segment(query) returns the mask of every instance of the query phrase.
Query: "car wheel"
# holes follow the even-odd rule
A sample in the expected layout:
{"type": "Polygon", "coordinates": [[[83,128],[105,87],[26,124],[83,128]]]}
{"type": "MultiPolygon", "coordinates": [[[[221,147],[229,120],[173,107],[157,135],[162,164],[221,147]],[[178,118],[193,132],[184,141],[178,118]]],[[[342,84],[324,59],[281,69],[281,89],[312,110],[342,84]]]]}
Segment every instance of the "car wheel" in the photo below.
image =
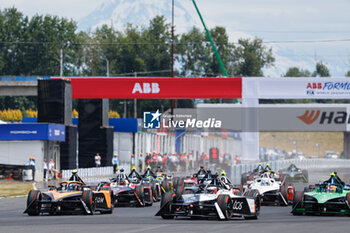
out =
{"type": "Polygon", "coordinates": [[[41,204],[40,206],[40,201],[42,197],[41,192],[37,190],[32,190],[28,193],[27,202],[27,209],[31,204],[31,207],[27,210],[27,214],[30,216],[36,216],[40,214],[41,204]]]}
{"type": "Polygon", "coordinates": [[[83,189],[82,200],[85,204],[90,212],[91,216],[93,214],[94,208],[93,198],[93,194],[91,189],[85,189],[84,191],[83,189]]]}
{"type": "MultiPolygon", "coordinates": [[[[173,200],[174,194],[175,193],[169,192],[168,192],[164,194],[161,199],[160,207],[162,208],[173,200]]],[[[169,204],[164,210],[163,208],[164,214],[160,216],[164,219],[172,219],[175,217],[173,216],[166,215],[171,213],[171,207],[169,204]]]]}
{"type": "Polygon", "coordinates": [[[175,195],[177,200],[179,200],[181,197],[184,191],[184,186],[182,185],[178,185],[175,190],[175,195]]]}
{"type": "MultiPolygon", "coordinates": [[[[137,206],[140,207],[144,206],[145,202],[144,191],[144,187],[142,185],[139,185],[135,186],[135,193],[137,196],[139,202],[137,206]]],[[[153,202],[153,199],[152,200],[153,202]]]]}
{"type": "MultiPolygon", "coordinates": [[[[287,203],[286,205],[288,205],[288,186],[283,185],[281,186],[280,187],[280,192],[282,195],[284,199],[287,203]]],[[[284,201],[282,200],[281,204],[284,205],[285,205],[284,201]]]]}
{"type": "Polygon", "coordinates": [[[219,220],[227,220],[231,219],[232,215],[231,203],[231,199],[229,195],[219,195],[217,199],[217,202],[225,218],[226,219],[220,219],[219,217],[219,220]]]}
{"type": "MultiPolygon", "coordinates": [[[[292,208],[293,206],[293,210],[297,208],[303,208],[303,203],[304,193],[302,192],[295,192],[294,194],[292,208]]],[[[295,215],[302,215],[302,213],[296,212],[292,212],[294,216],[295,215]]]]}

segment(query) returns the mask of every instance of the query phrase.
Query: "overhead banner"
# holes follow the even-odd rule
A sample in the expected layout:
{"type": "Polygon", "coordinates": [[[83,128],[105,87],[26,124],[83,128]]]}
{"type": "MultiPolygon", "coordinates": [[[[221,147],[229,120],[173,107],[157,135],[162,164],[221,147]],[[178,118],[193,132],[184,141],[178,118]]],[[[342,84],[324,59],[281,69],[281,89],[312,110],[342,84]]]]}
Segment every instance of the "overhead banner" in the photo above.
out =
{"type": "MultiPolygon", "coordinates": [[[[266,131],[271,132],[275,131],[290,132],[344,132],[350,130],[350,108],[345,104],[262,104],[258,107],[251,107],[247,108],[236,104],[223,104],[225,106],[208,104],[198,104],[197,107],[196,120],[202,120],[213,119],[217,122],[221,122],[221,128],[235,131],[248,132],[253,132],[266,131]],[[246,127],[244,123],[247,120],[246,113],[250,116],[257,119],[257,124],[251,124],[250,127],[246,127]]],[[[210,128],[206,130],[218,130],[214,128],[210,128]]]]}
{"type": "Polygon", "coordinates": [[[209,98],[213,99],[218,98],[224,98],[228,99],[233,98],[241,98],[242,82],[242,78],[237,78],[70,78],[72,86],[72,97],[75,99],[154,99],[182,99],[209,98]]]}
{"type": "Polygon", "coordinates": [[[317,77],[313,78],[267,78],[262,77],[258,78],[243,78],[243,96],[245,96],[245,93],[250,93],[249,90],[256,90],[254,93],[254,97],[260,99],[348,99],[350,96],[350,78],[321,78],[317,77]]]}

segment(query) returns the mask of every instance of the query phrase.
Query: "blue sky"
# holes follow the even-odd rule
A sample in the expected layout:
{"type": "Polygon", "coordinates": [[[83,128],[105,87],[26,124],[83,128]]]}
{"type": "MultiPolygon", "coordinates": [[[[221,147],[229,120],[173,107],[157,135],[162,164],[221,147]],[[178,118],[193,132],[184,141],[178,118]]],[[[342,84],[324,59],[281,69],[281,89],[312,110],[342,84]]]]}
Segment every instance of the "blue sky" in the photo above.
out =
{"type": "MultiPolygon", "coordinates": [[[[350,39],[350,0],[295,0],[291,1],[273,0],[196,0],[208,27],[213,27],[217,25],[226,27],[232,41],[236,41],[238,38],[258,36],[268,42],[276,42],[266,45],[272,46],[278,60],[277,68],[266,73],[271,76],[280,74],[290,65],[296,66],[313,71],[315,62],[320,60],[329,65],[331,72],[334,76],[342,76],[350,67],[350,41],[340,41],[344,39],[350,39]],[[310,41],[314,41],[307,43],[281,43],[285,41],[310,41]],[[321,42],[329,39],[339,41],[321,42]]],[[[78,20],[86,16],[100,5],[102,1],[90,0],[0,0],[1,8],[14,6],[26,14],[31,16],[37,13],[57,15],[78,20]]],[[[174,0],[180,2],[197,18],[194,8],[190,0],[174,0]]],[[[179,32],[186,27],[185,25],[175,25],[179,32]]],[[[202,28],[198,18],[195,22],[197,27],[202,28]]],[[[170,6],[171,0],[163,0],[168,1],[170,6]]]]}

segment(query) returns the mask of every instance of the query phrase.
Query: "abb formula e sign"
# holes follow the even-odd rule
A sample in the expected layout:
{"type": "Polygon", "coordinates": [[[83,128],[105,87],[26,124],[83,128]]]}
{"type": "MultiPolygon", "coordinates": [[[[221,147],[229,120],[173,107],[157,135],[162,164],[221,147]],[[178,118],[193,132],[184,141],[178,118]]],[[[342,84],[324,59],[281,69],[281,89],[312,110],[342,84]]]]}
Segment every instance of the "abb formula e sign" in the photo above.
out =
{"type": "Polygon", "coordinates": [[[255,91],[250,93],[253,94],[255,98],[262,99],[346,99],[350,98],[350,78],[317,78],[319,77],[311,78],[265,78],[261,77],[259,78],[243,78],[243,97],[244,99],[245,93],[249,93],[249,90],[253,90],[255,91]]]}
{"type": "Polygon", "coordinates": [[[75,99],[99,99],[103,98],[108,99],[183,99],[206,98],[241,98],[242,88],[242,78],[70,78],[72,86],[72,97],[75,99]]]}

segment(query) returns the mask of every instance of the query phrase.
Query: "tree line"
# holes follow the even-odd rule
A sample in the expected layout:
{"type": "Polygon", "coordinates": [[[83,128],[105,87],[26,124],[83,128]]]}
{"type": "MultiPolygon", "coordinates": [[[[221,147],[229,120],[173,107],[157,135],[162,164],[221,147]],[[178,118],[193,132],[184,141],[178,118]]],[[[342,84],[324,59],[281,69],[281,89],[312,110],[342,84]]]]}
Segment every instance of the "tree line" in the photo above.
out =
{"type": "MultiPolygon", "coordinates": [[[[205,32],[195,27],[185,33],[175,35],[174,41],[172,39],[171,26],[163,16],[157,16],[144,26],[136,26],[128,23],[123,29],[117,29],[112,26],[104,25],[91,32],[78,31],[77,22],[56,16],[44,15],[36,15],[30,18],[13,7],[0,11],[0,76],[58,76],[60,72],[60,58],[62,54],[64,76],[107,76],[137,76],[170,77],[172,60],[171,52],[171,45],[174,43],[175,76],[192,77],[200,77],[223,76],[218,63],[207,39],[205,32]]],[[[229,38],[225,28],[219,26],[210,29],[210,33],[226,68],[230,76],[263,76],[263,69],[274,65],[275,59],[272,52],[272,48],[265,46],[262,40],[258,38],[250,39],[241,39],[235,44],[229,42],[229,38]]],[[[27,108],[36,109],[35,98],[19,97],[0,97],[0,109],[10,108],[19,109],[27,108]]],[[[170,100],[138,100],[138,116],[145,110],[154,110],[162,106],[165,110],[170,107],[170,100]]],[[[309,76],[309,72],[295,67],[288,69],[286,76],[309,76]]],[[[330,75],[326,66],[321,63],[316,65],[315,76],[330,75]]],[[[122,100],[111,100],[111,109],[123,112],[122,100]]],[[[194,102],[190,100],[178,100],[178,107],[193,107],[194,102]]],[[[132,116],[133,102],[129,102],[127,116],[132,116]]]]}

